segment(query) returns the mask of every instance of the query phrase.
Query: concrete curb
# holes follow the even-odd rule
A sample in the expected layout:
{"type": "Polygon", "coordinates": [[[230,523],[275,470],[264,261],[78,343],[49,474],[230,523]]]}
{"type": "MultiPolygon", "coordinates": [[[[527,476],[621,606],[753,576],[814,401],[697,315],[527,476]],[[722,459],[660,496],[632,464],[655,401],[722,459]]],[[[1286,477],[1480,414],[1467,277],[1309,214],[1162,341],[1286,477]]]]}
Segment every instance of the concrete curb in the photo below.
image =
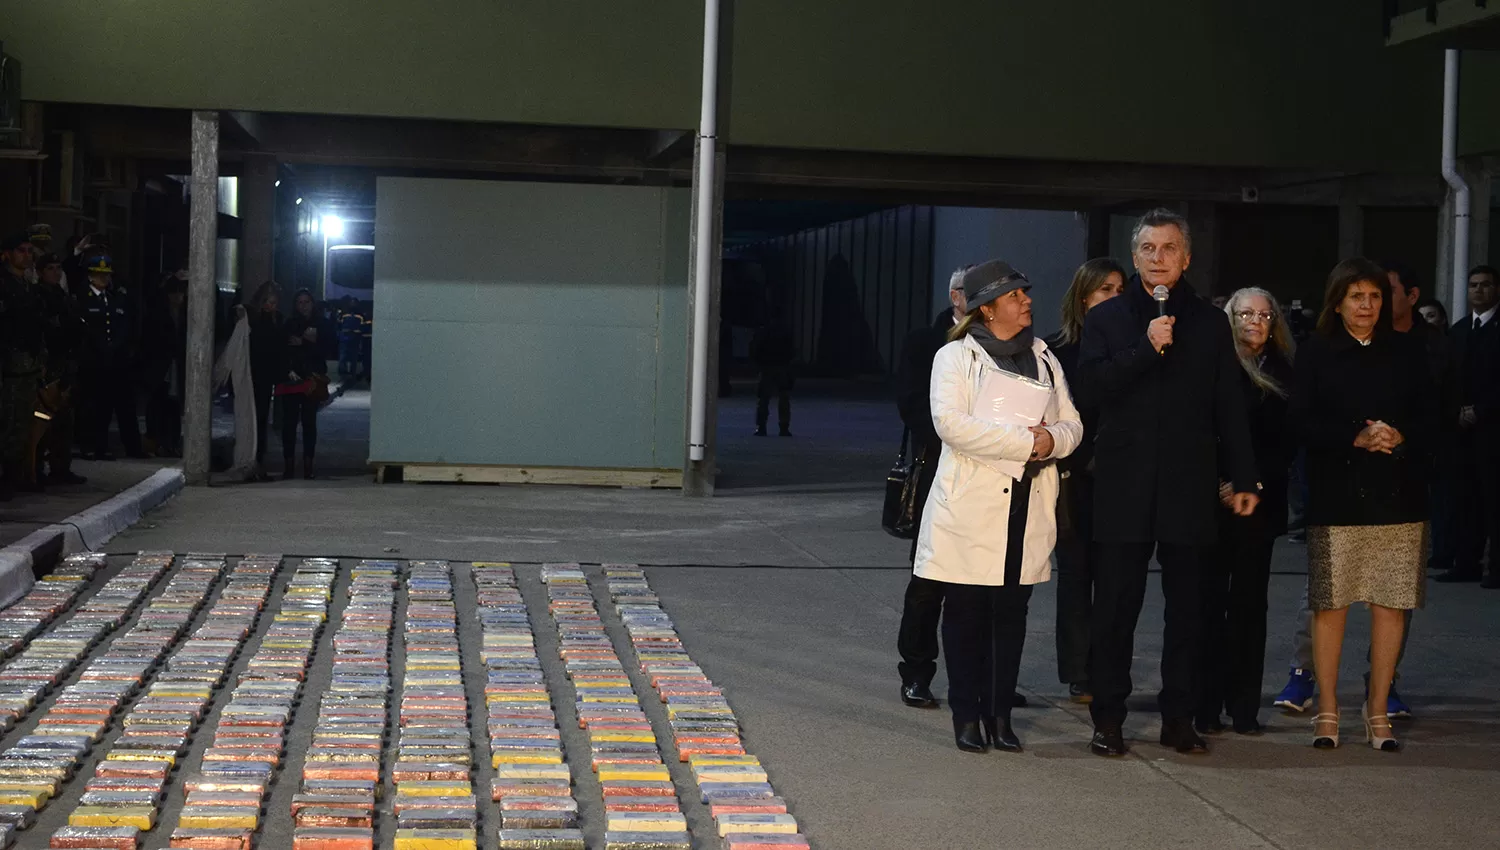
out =
{"type": "Polygon", "coordinates": [[[160,469],[144,481],[58,523],[46,526],[0,550],[0,606],[9,605],[28,591],[34,583],[38,566],[49,567],[56,559],[81,550],[94,550],[139,520],[145,512],[161,504],[181,490],[186,482],[181,469],[160,469]]]}

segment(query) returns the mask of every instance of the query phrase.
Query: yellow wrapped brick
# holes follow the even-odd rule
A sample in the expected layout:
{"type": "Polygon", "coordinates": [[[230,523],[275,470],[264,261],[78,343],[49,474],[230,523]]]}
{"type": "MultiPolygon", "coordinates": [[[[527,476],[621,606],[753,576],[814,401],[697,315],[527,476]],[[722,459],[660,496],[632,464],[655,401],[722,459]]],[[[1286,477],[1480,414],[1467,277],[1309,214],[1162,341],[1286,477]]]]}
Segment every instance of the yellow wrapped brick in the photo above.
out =
{"type": "Polygon", "coordinates": [[[68,825],[78,827],[104,827],[133,826],[143,831],[148,831],[154,828],[156,820],[156,808],[149,806],[113,807],[101,806],[80,806],[69,815],[68,825]]]}
{"type": "Polygon", "coordinates": [[[670,781],[670,774],[666,765],[600,765],[597,776],[600,781],[613,780],[639,780],[670,781]]]}
{"type": "Polygon", "coordinates": [[[492,767],[498,768],[503,764],[528,765],[544,765],[563,764],[561,752],[539,750],[530,752],[522,751],[505,751],[494,753],[492,757],[492,767]]]}
{"type": "Polygon", "coordinates": [[[616,732],[603,731],[593,733],[589,738],[594,741],[607,742],[655,743],[655,736],[648,732],[616,732]]]}
{"type": "Polygon", "coordinates": [[[39,810],[50,800],[53,795],[54,783],[0,783],[0,804],[14,804],[27,805],[39,810]]]}
{"type": "Polygon", "coordinates": [[[259,808],[237,807],[190,806],[182,808],[178,826],[185,829],[194,828],[222,828],[257,829],[259,820],[259,808]]]}
{"type": "Polygon", "coordinates": [[[395,835],[394,850],[477,850],[477,835],[474,829],[397,829],[395,835]]]}
{"type": "Polygon", "coordinates": [[[114,750],[106,755],[106,761],[139,761],[162,762],[175,766],[176,762],[176,752],[169,750],[114,750]]]}
{"type": "Polygon", "coordinates": [[[688,758],[688,763],[694,768],[701,766],[746,765],[760,766],[760,761],[758,757],[753,755],[725,755],[691,754],[688,758]]]}
{"type": "Polygon", "coordinates": [[[610,812],[607,816],[606,831],[611,832],[686,832],[688,828],[684,815],[676,813],[610,812]]]}
{"type": "Polygon", "coordinates": [[[399,790],[402,794],[420,797],[461,797],[473,794],[471,785],[466,782],[436,781],[410,781],[400,783],[399,790]]]}

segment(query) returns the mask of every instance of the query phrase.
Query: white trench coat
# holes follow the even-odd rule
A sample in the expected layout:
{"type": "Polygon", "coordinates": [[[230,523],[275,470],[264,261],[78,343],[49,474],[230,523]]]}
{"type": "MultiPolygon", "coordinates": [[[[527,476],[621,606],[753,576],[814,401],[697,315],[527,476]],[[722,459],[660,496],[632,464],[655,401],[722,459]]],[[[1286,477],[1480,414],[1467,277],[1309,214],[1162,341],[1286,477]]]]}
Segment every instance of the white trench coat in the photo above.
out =
{"type": "MultiPolygon", "coordinates": [[[[943,346],[934,359],[930,396],[934,425],[943,445],[934,483],[922,516],[914,572],[924,578],[958,584],[997,586],[1004,585],[1010,502],[1018,481],[990,464],[995,460],[1028,461],[1035,440],[1028,429],[974,417],[971,411],[986,370],[998,370],[992,357],[968,336],[943,346]]],[[[1083,439],[1083,425],[1070,396],[1061,364],[1039,338],[1033,344],[1040,380],[1052,382],[1053,391],[1043,419],[1054,442],[1054,451],[1028,485],[1029,504],[1020,583],[1037,584],[1050,579],[1050,557],[1057,538],[1056,513],[1060,478],[1055,461],[1072,453],[1083,439]]]]}

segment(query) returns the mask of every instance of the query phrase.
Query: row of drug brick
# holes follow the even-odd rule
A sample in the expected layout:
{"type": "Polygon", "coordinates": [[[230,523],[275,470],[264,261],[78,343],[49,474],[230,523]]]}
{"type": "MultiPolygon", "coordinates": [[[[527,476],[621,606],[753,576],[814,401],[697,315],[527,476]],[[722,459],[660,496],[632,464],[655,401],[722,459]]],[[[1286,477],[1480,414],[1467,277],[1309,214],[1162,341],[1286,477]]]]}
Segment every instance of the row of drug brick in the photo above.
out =
{"type": "MultiPolygon", "coordinates": [[[[5,700],[20,699],[25,703],[9,705],[13,709],[27,709],[84,658],[104,637],[120,627],[146,598],[147,593],[171,566],[171,554],[154,553],[137,557],[62,624],[34,643],[6,668],[5,700]],[[48,673],[40,655],[52,655],[53,673],[48,673]],[[23,666],[24,661],[34,658],[39,663],[23,666]]],[[[32,825],[36,814],[71,779],[90,748],[95,736],[84,736],[83,742],[60,749],[58,737],[44,733],[26,737],[0,755],[0,775],[5,783],[0,789],[0,818],[16,832],[32,825]]],[[[67,718],[74,712],[104,709],[109,719],[138,691],[140,682],[104,678],[87,677],[64,689],[41,720],[67,718]]]]}
{"type": "Polygon", "coordinates": [[[739,724],[724,694],[689,656],[673,623],[648,585],[643,571],[632,567],[615,567],[604,570],[610,598],[629,635],[637,662],[665,706],[679,760],[688,763],[704,804],[708,805],[725,850],[763,850],[767,848],[808,847],[808,842],[783,799],[776,794],[759,759],[745,750],[739,724]]]}
{"type": "Polygon", "coordinates": [[[394,850],[474,850],[477,846],[478,810],[472,783],[472,734],[462,670],[462,658],[450,565],[444,561],[412,561],[406,579],[408,602],[403,629],[405,666],[399,710],[399,738],[392,778],[396,789],[393,805],[397,820],[394,850]]]}
{"type": "Polygon", "coordinates": [[[66,557],[49,574],[39,578],[27,593],[0,612],[0,657],[8,658],[23,649],[27,643],[56,618],[70,608],[92,580],[96,572],[105,565],[106,557],[103,553],[81,553],[66,557]]]}
{"type": "Polygon", "coordinates": [[[555,711],[536,648],[534,633],[513,569],[499,564],[474,564],[473,572],[483,637],[481,655],[486,667],[486,695],[487,725],[492,764],[496,773],[491,789],[492,800],[500,805],[498,846],[503,850],[575,850],[584,846],[578,822],[579,811],[565,759],[555,711]]]}
{"type": "Polygon", "coordinates": [[[332,639],[334,658],[329,686],[320,699],[317,720],[303,770],[303,786],[292,802],[293,850],[373,850],[375,839],[375,815],[391,688],[390,651],[400,571],[399,561],[362,561],[353,566],[348,596],[339,627],[332,639]]]}
{"type": "Polygon", "coordinates": [[[591,764],[601,786],[605,811],[605,847],[610,850],[689,850],[692,840],[668,768],[662,758],[652,727],[599,615],[585,575],[577,565],[544,566],[550,609],[557,623],[563,666],[575,689],[577,719],[589,738],[591,764]]]}
{"type": "MultiPolygon", "coordinates": [[[[224,560],[219,557],[184,560],[164,588],[148,601],[129,630],[112,639],[103,652],[92,659],[74,684],[64,689],[30,735],[21,740],[18,746],[45,747],[79,765],[116,721],[116,715],[155,674],[159,665],[181,640],[223,576],[224,560]]],[[[50,847],[122,846],[134,842],[141,831],[155,826],[156,810],[175,761],[163,761],[157,748],[147,751],[113,749],[96,762],[93,774],[83,793],[89,798],[70,813],[67,826],[52,833],[50,847]],[[153,789],[130,799],[133,805],[122,807],[99,805],[99,794],[118,793],[119,780],[148,780],[153,789]]],[[[160,702],[142,699],[118,720],[121,727],[138,735],[178,726],[180,715],[175,711],[164,711],[160,702]]],[[[42,803],[46,790],[32,788],[42,803]]]]}
{"type": "MultiPolygon", "coordinates": [[[[145,600],[149,591],[167,571],[172,561],[172,555],[153,554],[137,557],[74,611],[72,615],[42,636],[34,638],[22,652],[8,661],[0,672],[0,715],[7,730],[24,719],[49,692],[68,677],[101,640],[120,627],[145,600]]],[[[0,806],[5,803],[0,793],[0,806]]]]}
{"type": "Polygon", "coordinates": [[[195,773],[182,782],[187,795],[169,846],[176,848],[218,847],[250,850],[260,825],[263,808],[284,757],[287,731],[295,716],[307,670],[314,657],[331,600],[338,569],[335,559],[309,558],[300,561],[288,581],[270,625],[238,676],[229,700],[219,712],[211,748],[206,751],[195,773]]]}
{"type": "MultiPolygon", "coordinates": [[[[243,558],[229,574],[224,587],[194,632],[175,649],[152,678],[146,694],[133,704],[121,724],[123,728],[95,772],[67,823],[76,830],[52,836],[54,844],[67,837],[69,846],[79,846],[79,832],[124,843],[132,827],[143,833],[154,828],[177,761],[187,754],[198,726],[211,709],[215,691],[222,686],[245,642],[253,633],[281,561],[277,556],[243,558]]],[[[196,562],[222,571],[223,559],[211,561],[186,561],[164,594],[143,613],[142,620],[149,619],[185,574],[193,572],[196,562]]],[[[202,570],[206,594],[212,581],[207,569],[202,570]]],[[[183,608],[180,600],[171,606],[183,608]]]]}

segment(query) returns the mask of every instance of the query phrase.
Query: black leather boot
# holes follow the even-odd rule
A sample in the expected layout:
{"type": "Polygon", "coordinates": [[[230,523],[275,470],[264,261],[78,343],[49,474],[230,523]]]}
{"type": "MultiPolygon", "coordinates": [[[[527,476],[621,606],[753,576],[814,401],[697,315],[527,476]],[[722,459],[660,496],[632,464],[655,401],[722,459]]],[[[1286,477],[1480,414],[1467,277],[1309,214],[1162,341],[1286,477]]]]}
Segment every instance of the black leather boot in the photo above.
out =
{"type": "Polygon", "coordinates": [[[1020,742],[1013,730],[1009,717],[987,717],[982,720],[989,744],[997,751],[1014,752],[1022,752],[1022,747],[1020,742]]]}
{"type": "Polygon", "coordinates": [[[902,683],[902,701],[908,706],[919,708],[934,708],[938,707],[938,701],[931,691],[929,686],[925,683],[917,681],[902,683]]]}
{"type": "Polygon", "coordinates": [[[956,744],[960,750],[967,752],[984,753],[988,751],[979,721],[961,722],[955,719],[954,723],[956,744]]]}

